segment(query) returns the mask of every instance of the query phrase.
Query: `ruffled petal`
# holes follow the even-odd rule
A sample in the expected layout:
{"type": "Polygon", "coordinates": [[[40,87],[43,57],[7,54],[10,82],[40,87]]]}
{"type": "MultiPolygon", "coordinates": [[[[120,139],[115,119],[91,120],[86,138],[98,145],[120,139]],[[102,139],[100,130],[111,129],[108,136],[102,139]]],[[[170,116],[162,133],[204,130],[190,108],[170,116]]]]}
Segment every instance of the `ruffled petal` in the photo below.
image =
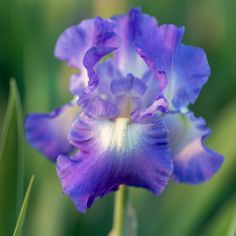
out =
{"type": "Polygon", "coordinates": [[[96,87],[98,83],[100,78],[94,69],[94,68],[96,64],[101,58],[118,48],[114,46],[115,47],[100,48],[102,47],[94,47],[88,50],[89,51],[85,54],[84,61],[84,65],[86,68],[88,72],[88,77],[90,78],[89,82],[89,86],[93,88],[95,88],[96,87]]]}
{"type": "Polygon", "coordinates": [[[101,197],[105,194],[115,190],[122,184],[145,188],[158,195],[163,191],[172,173],[172,160],[168,146],[167,131],[161,120],[156,117],[148,120],[144,120],[140,123],[129,123],[128,118],[119,118],[114,121],[103,119],[92,119],[88,117],[84,117],[74,122],[69,139],[80,150],[75,157],[71,158],[64,156],[57,157],[57,173],[60,179],[65,194],[69,195],[74,202],[79,211],[84,212],[93,202],[97,197],[101,197]]]}
{"type": "Polygon", "coordinates": [[[115,51],[114,56],[118,67],[124,75],[131,73],[138,77],[142,77],[145,72],[146,72],[148,68],[140,57],[137,53],[134,44],[135,40],[139,37],[157,27],[157,23],[155,18],[148,15],[142,13],[140,8],[131,9],[128,15],[124,15],[118,16],[112,18],[117,24],[115,31],[117,34],[121,36],[121,45],[117,51],[115,51]]]}
{"type": "Polygon", "coordinates": [[[96,91],[103,96],[108,96],[108,94],[111,95],[110,91],[111,81],[116,79],[120,79],[122,76],[120,72],[117,68],[114,62],[111,58],[108,58],[108,59],[102,62],[97,64],[95,70],[96,68],[96,75],[99,79],[99,80],[96,87],[95,88],[91,88],[91,86],[88,90],[87,84],[88,86],[88,81],[87,70],[85,69],[84,68],[83,75],[79,74],[74,74],[71,76],[70,85],[70,90],[72,94],[81,96],[87,90],[92,91],[96,91]],[[84,76],[83,80],[79,77],[84,76]]]}
{"type": "Polygon", "coordinates": [[[93,48],[104,49],[113,47],[117,47],[118,43],[118,37],[113,31],[114,25],[111,21],[107,20],[97,17],[97,18],[85,20],[79,24],[68,28],[64,31],[58,39],[56,44],[55,51],[55,56],[61,60],[68,62],[69,66],[80,68],[82,65],[85,54],[88,50],[93,48]]]}
{"type": "Polygon", "coordinates": [[[82,59],[85,53],[89,46],[90,38],[89,32],[91,32],[93,27],[93,19],[92,21],[91,19],[86,21],[88,25],[88,29],[87,30],[82,27],[79,25],[72,26],[66,29],[60,36],[57,41],[54,53],[57,58],[64,61],[67,61],[69,66],[80,68],[82,65],[82,59]]]}
{"type": "Polygon", "coordinates": [[[206,126],[205,121],[201,118],[195,118],[192,112],[185,114],[169,114],[164,116],[163,118],[169,130],[170,140],[170,146],[174,159],[174,171],[173,175],[175,180],[178,182],[182,182],[190,184],[197,184],[208,180],[218,171],[221,166],[223,162],[223,157],[217,153],[210,149],[205,146],[204,143],[205,139],[209,136],[210,130],[206,126]]]}
{"type": "Polygon", "coordinates": [[[99,80],[97,85],[95,89],[91,90],[92,89],[85,90],[78,100],[78,104],[88,116],[93,117],[103,116],[107,117],[111,119],[115,118],[119,113],[119,109],[116,103],[115,99],[111,90],[111,84],[113,80],[117,80],[122,78],[120,72],[119,72],[111,59],[109,59],[104,62],[99,63],[96,67],[96,72],[100,79],[99,80]]]}
{"type": "Polygon", "coordinates": [[[138,121],[144,117],[151,117],[155,114],[160,114],[169,112],[168,111],[168,103],[165,98],[160,96],[160,97],[155,100],[150,106],[145,109],[137,109],[131,116],[133,121],[138,121]]]}
{"type": "Polygon", "coordinates": [[[108,99],[105,99],[101,97],[101,96],[97,94],[92,92],[93,93],[86,94],[81,97],[78,104],[83,108],[83,112],[88,116],[93,118],[100,117],[106,117],[110,119],[113,119],[119,115],[120,111],[118,106],[114,103],[108,99]]]}
{"type": "Polygon", "coordinates": [[[96,67],[96,73],[100,78],[98,83],[95,89],[86,91],[85,93],[81,95],[78,101],[79,106],[81,106],[86,114],[93,117],[102,116],[108,117],[112,119],[124,111],[127,114],[122,114],[128,116],[138,110],[143,111],[154,103],[160,96],[160,90],[159,85],[156,79],[149,73],[145,74],[142,80],[137,78],[131,74],[127,74],[124,78],[116,67],[114,62],[111,58],[106,61],[99,63],[96,67]]]}
{"type": "Polygon", "coordinates": [[[44,114],[31,114],[26,117],[25,124],[26,139],[32,146],[40,152],[44,154],[49,160],[55,161],[59,154],[63,154],[67,155],[73,150],[73,146],[69,143],[68,136],[69,130],[74,120],[78,114],[78,107],[71,103],[65,105],[62,107],[55,110],[50,113],[44,114]]]}
{"type": "Polygon", "coordinates": [[[170,80],[171,80],[170,84],[166,89],[165,93],[169,100],[172,100],[174,107],[180,110],[188,106],[189,103],[193,104],[197,98],[203,86],[207,81],[210,75],[210,66],[209,68],[207,57],[203,49],[195,47],[190,46],[186,46],[182,44],[180,44],[176,53],[173,68],[170,76],[170,80]]]}
{"type": "Polygon", "coordinates": [[[55,56],[60,59],[68,62],[69,66],[75,67],[80,69],[82,73],[81,79],[86,79],[86,75],[84,72],[85,67],[88,71],[88,76],[91,80],[89,82],[91,86],[97,82],[97,77],[93,69],[96,63],[104,56],[115,50],[119,46],[120,40],[119,36],[113,32],[114,22],[97,17],[98,18],[85,20],[79,24],[75,26],[70,27],[64,31],[58,40],[56,45],[55,52],[55,56]]]}
{"type": "Polygon", "coordinates": [[[153,72],[156,77],[158,77],[158,73],[162,71],[167,74],[168,82],[165,89],[164,94],[170,103],[172,109],[182,110],[190,103],[194,103],[202,87],[206,82],[210,74],[210,70],[206,55],[202,49],[194,47],[186,46],[181,43],[184,31],[184,27],[178,28],[173,25],[161,25],[157,30],[146,35],[136,40],[137,51],[153,72]]]}

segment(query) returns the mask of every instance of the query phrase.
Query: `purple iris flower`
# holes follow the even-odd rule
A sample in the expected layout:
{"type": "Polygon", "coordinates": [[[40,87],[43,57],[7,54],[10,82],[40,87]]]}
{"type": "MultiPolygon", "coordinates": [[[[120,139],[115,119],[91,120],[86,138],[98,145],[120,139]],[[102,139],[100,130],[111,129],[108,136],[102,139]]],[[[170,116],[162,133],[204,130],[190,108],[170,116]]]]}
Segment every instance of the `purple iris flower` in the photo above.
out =
{"type": "Polygon", "coordinates": [[[206,55],[201,48],[187,46],[182,43],[184,28],[173,25],[159,25],[154,18],[141,12],[140,8],[136,8],[129,11],[127,15],[116,16],[109,19],[98,18],[85,20],[79,24],[66,29],[58,39],[55,50],[55,57],[67,62],[69,66],[78,68],[78,73],[71,76],[70,90],[74,97],[73,101],[47,114],[30,114],[26,119],[25,125],[27,141],[35,148],[56,163],[56,169],[64,191],[74,202],[78,210],[83,212],[90,207],[96,198],[118,189],[121,184],[145,188],[158,195],[164,190],[171,177],[178,183],[198,184],[211,178],[220,167],[224,157],[205,147],[204,142],[210,132],[202,118],[196,118],[193,113],[188,110],[188,105],[194,103],[210,75],[210,70],[206,55]]]}

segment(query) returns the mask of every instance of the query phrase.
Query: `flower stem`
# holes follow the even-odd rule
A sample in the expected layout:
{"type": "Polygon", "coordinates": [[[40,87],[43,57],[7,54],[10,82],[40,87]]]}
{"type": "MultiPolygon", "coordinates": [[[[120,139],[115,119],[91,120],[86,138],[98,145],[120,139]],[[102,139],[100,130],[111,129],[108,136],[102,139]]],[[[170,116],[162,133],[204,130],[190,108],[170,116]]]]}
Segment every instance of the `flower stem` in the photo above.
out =
{"type": "Polygon", "coordinates": [[[114,210],[113,229],[111,235],[114,236],[124,236],[125,230],[125,225],[126,217],[128,202],[128,190],[126,186],[122,185],[118,191],[116,192],[115,197],[114,210]]]}

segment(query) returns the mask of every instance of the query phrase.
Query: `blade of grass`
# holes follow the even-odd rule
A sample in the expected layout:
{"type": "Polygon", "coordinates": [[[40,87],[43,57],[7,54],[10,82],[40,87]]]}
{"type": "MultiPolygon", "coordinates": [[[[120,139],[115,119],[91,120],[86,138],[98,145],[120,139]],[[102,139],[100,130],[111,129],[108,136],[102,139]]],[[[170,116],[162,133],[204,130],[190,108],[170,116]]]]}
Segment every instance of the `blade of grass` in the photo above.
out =
{"type": "Polygon", "coordinates": [[[31,191],[35,176],[33,175],[32,175],[26,192],[25,196],[20,212],[16,225],[16,226],[14,230],[13,236],[19,236],[21,234],[22,228],[24,221],[28,205],[31,191]]]}
{"type": "Polygon", "coordinates": [[[11,78],[10,83],[10,88],[8,104],[6,114],[4,119],[2,131],[0,135],[0,190],[1,194],[0,199],[0,221],[5,222],[0,229],[0,233],[4,234],[8,233],[11,228],[10,224],[5,224],[8,222],[14,222],[18,215],[20,210],[23,199],[24,181],[24,141],[23,118],[22,109],[19,94],[15,80],[11,78]]]}
{"type": "Polygon", "coordinates": [[[23,198],[24,192],[23,194],[24,188],[24,140],[23,118],[23,114],[20,96],[17,87],[15,80],[12,79],[10,82],[10,86],[11,88],[15,93],[15,109],[16,115],[17,121],[16,119],[17,125],[17,146],[18,150],[17,165],[17,202],[16,204],[17,214],[19,213],[21,205],[22,200],[23,202],[23,198]]]}
{"type": "Polygon", "coordinates": [[[8,104],[5,118],[3,124],[4,122],[3,127],[0,137],[1,142],[0,143],[0,160],[2,159],[5,153],[7,140],[9,135],[9,132],[11,124],[12,118],[14,111],[16,96],[16,86],[14,80],[11,80],[10,85],[10,92],[8,104]]]}

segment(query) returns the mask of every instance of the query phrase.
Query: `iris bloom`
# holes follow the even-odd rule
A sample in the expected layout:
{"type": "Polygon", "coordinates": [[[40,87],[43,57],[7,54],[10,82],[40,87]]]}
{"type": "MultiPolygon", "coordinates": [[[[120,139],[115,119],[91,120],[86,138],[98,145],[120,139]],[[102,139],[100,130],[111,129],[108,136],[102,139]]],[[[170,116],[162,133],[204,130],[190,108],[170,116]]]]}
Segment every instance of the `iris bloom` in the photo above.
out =
{"type": "Polygon", "coordinates": [[[223,157],[205,146],[204,141],[210,133],[203,118],[196,118],[193,113],[188,110],[188,105],[194,103],[210,74],[210,70],[206,55],[201,48],[187,46],[182,43],[184,28],[173,25],[159,25],[155,19],[147,14],[143,14],[139,8],[134,8],[126,15],[121,15],[106,19],[98,18],[85,20],[79,24],[66,29],[58,39],[55,50],[55,56],[61,60],[66,61],[69,66],[78,68],[78,74],[72,75],[70,82],[70,90],[74,97],[73,101],[47,114],[32,114],[28,116],[25,123],[26,135],[28,142],[51,160],[56,162],[56,168],[65,194],[71,198],[79,211],[83,212],[90,207],[96,198],[118,189],[121,184],[145,188],[157,195],[164,190],[168,182],[172,177],[177,183],[197,184],[210,179],[220,167],[223,161],[223,157]]]}

